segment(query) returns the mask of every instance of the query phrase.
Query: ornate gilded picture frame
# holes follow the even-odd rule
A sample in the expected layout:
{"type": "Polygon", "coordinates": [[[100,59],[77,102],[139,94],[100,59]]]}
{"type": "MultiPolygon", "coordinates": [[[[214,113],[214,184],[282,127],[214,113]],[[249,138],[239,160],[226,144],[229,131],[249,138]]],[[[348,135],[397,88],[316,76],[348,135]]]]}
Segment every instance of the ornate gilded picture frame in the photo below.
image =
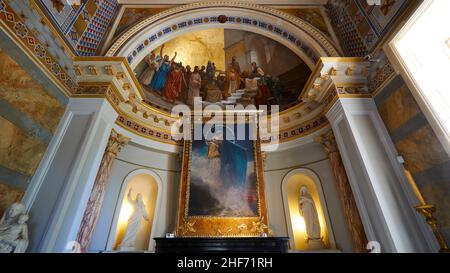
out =
{"type": "MultiPolygon", "coordinates": [[[[223,141],[191,140],[184,141],[181,179],[179,195],[178,212],[176,231],[177,237],[259,237],[262,233],[269,234],[264,186],[263,169],[260,142],[258,137],[257,140],[223,141]]],[[[246,122],[246,126],[252,126],[250,123],[246,122]]]]}

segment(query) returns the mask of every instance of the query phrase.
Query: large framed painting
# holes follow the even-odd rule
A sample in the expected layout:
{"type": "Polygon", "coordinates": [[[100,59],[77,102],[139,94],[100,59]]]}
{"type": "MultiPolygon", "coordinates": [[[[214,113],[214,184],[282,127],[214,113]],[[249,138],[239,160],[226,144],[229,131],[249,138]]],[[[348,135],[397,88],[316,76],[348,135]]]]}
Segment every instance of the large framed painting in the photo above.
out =
{"type": "MultiPolygon", "coordinates": [[[[256,127],[251,123],[246,122],[241,124],[225,125],[212,125],[210,132],[220,133],[212,137],[205,133],[201,138],[184,141],[177,227],[176,232],[178,237],[249,237],[260,236],[264,233],[268,235],[267,217],[260,146],[258,138],[252,140],[250,136],[256,127]],[[243,134],[239,130],[245,130],[245,137],[236,137],[243,134]]],[[[205,124],[196,124],[204,129],[205,124]]]]}

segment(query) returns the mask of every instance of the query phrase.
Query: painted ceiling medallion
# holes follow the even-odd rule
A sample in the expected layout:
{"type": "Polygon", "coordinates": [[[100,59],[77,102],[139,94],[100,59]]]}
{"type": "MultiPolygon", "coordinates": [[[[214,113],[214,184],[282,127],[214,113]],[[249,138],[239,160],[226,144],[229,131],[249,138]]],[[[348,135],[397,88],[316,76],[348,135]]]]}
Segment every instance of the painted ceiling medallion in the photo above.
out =
{"type": "Polygon", "coordinates": [[[228,17],[225,15],[221,15],[219,16],[218,17],[218,21],[223,24],[224,22],[225,24],[228,20],[228,17]]]}

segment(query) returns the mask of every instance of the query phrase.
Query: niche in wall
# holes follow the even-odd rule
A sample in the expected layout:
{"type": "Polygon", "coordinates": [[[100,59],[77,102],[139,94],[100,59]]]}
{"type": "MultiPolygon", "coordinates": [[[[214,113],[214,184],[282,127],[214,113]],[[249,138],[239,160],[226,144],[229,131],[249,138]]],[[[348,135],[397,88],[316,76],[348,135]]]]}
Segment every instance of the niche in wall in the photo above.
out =
{"type": "Polygon", "coordinates": [[[317,212],[321,229],[321,235],[324,249],[335,249],[335,244],[334,239],[323,193],[319,178],[311,171],[307,169],[297,169],[288,173],[283,180],[282,189],[284,208],[286,216],[287,225],[287,229],[289,233],[291,250],[309,250],[308,239],[305,222],[299,211],[299,206],[300,190],[302,186],[306,187],[312,198],[316,207],[317,212]]]}
{"type": "Polygon", "coordinates": [[[141,194],[145,205],[149,221],[141,220],[141,225],[136,237],[136,251],[147,251],[149,248],[153,224],[155,218],[158,193],[158,184],[154,177],[147,173],[134,174],[130,179],[126,179],[122,187],[115,213],[115,220],[113,224],[115,228],[113,240],[113,250],[119,250],[119,248],[126,231],[128,220],[133,212],[133,207],[129,204],[127,196],[130,189],[131,189],[131,198],[134,200],[137,194],[141,194]]]}

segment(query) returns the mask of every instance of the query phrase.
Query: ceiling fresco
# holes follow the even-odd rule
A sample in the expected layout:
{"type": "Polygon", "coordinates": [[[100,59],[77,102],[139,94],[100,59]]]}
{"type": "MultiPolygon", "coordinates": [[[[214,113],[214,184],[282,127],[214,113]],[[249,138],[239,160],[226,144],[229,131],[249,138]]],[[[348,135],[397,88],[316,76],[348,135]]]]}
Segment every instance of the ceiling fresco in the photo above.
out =
{"type": "Polygon", "coordinates": [[[273,40],[261,35],[239,30],[210,29],[186,34],[169,41],[151,52],[135,69],[135,73],[144,91],[147,103],[170,112],[173,106],[179,104],[185,104],[193,106],[193,97],[200,96],[204,105],[215,104],[223,107],[236,104],[249,105],[280,105],[281,109],[285,109],[298,103],[298,98],[311,73],[310,69],[299,57],[286,47],[273,40]]]}
{"type": "Polygon", "coordinates": [[[151,16],[168,9],[169,8],[125,8],[119,21],[116,29],[114,33],[114,37],[118,36],[143,19],[151,16]]]}
{"type": "Polygon", "coordinates": [[[329,37],[331,37],[330,30],[329,30],[324,16],[320,8],[292,8],[290,9],[278,9],[280,10],[287,13],[298,17],[306,21],[328,36],[329,37]]]}

